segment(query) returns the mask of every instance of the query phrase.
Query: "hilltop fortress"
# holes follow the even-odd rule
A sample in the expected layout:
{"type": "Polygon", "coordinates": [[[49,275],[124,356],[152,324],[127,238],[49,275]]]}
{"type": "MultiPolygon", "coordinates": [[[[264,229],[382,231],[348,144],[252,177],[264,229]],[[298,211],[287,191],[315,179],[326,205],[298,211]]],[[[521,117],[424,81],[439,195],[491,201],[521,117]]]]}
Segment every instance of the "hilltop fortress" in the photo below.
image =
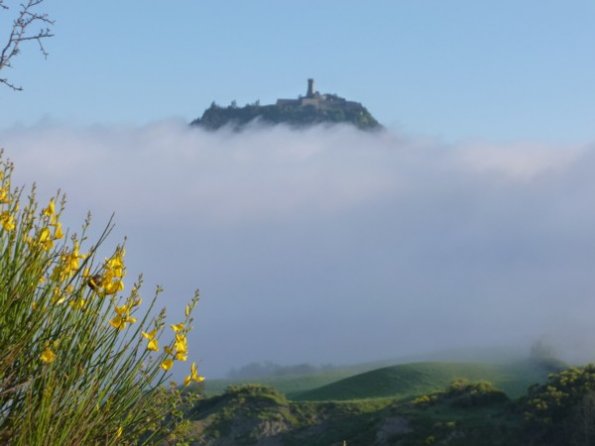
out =
{"type": "Polygon", "coordinates": [[[193,121],[191,125],[199,126],[211,130],[216,130],[222,127],[228,127],[234,130],[239,130],[254,122],[265,125],[285,124],[292,127],[305,127],[320,124],[347,124],[352,125],[362,130],[372,130],[382,128],[378,122],[361,103],[351,101],[334,94],[321,94],[314,88],[314,79],[308,79],[308,86],[305,96],[300,96],[296,99],[278,99],[275,104],[261,106],[258,102],[239,107],[233,102],[229,107],[221,107],[213,102],[200,118],[193,121]]]}
{"type": "Polygon", "coordinates": [[[310,78],[308,81],[308,85],[307,92],[305,97],[300,96],[298,99],[278,99],[275,105],[282,107],[287,106],[291,106],[295,107],[299,106],[303,107],[310,106],[320,109],[331,109],[335,108],[356,109],[363,107],[359,102],[349,101],[336,95],[330,94],[320,94],[314,87],[314,79],[310,78]]]}

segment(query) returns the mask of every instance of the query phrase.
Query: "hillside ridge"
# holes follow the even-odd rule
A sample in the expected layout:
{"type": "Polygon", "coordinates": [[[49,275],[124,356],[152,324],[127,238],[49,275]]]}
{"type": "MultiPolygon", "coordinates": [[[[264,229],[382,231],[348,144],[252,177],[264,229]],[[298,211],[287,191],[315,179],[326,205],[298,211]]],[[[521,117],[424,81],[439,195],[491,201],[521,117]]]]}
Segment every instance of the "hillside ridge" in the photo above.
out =
{"type": "Polygon", "coordinates": [[[322,94],[314,89],[314,79],[308,79],[308,86],[305,97],[300,95],[297,99],[277,99],[276,104],[260,105],[259,101],[240,107],[233,101],[231,105],[224,107],[220,106],[213,102],[210,107],[203,112],[202,116],[191,122],[191,126],[197,126],[209,130],[216,130],[226,126],[238,132],[251,124],[274,125],[283,124],[296,128],[301,128],[321,124],[325,125],[344,124],[352,125],[361,130],[377,130],[383,127],[361,103],[349,100],[334,94],[322,94]]]}

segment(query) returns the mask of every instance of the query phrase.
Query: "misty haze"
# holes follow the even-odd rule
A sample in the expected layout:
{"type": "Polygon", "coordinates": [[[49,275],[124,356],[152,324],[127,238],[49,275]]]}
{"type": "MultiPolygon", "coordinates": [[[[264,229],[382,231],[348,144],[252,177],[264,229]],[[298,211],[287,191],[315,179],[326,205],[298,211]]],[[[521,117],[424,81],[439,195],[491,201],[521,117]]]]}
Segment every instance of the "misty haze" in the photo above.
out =
{"type": "Polygon", "coordinates": [[[268,360],[287,365],[302,363],[347,363],[432,354],[445,350],[509,347],[526,354],[531,343],[545,338],[568,360],[588,360],[593,356],[592,276],[595,212],[589,204],[594,185],[595,152],[592,145],[547,146],[529,142],[504,145],[483,143],[451,145],[408,137],[391,130],[368,135],[349,127],[316,127],[306,130],[255,127],[241,133],[206,132],[175,121],[162,121],[143,126],[77,128],[53,124],[4,131],[1,138],[12,151],[18,183],[39,182],[45,195],[60,187],[69,193],[68,218],[78,222],[92,204],[96,223],[103,223],[114,211],[118,234],[127,234],[131,268],[142,268],[147,283],[164,285],[168,308],[180,312],[193,287],[199,284],[203,296],[192,346],[209,376],[223,376],[231,367],[268,360]]]}

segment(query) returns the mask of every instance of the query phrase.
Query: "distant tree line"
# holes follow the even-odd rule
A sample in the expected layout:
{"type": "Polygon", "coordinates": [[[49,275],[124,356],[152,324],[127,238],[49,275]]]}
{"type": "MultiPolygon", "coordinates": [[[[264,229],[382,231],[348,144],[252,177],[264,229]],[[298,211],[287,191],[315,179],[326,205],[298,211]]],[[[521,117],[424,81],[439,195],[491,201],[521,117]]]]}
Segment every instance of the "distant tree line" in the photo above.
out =
{"type": "Polygon", "coordinates": [[[228,127],[233,130],[239,130],[254,122],[271,125],[284,124],[294,127],[305,127],[318,124],[350,124],[361,130],[373,130],[381,128],[378,122],[365,107],[342,107],[339,103],[336,107],[320,108],[310,105],[305,106],[287,105],[260,105],[259,101],[239,107],[234,99],[229,107],[222,107],[213,102],[200,118],[193,121],[191,125],[198,126],[210,130],[216,130],[224,127],[228,127]]]}

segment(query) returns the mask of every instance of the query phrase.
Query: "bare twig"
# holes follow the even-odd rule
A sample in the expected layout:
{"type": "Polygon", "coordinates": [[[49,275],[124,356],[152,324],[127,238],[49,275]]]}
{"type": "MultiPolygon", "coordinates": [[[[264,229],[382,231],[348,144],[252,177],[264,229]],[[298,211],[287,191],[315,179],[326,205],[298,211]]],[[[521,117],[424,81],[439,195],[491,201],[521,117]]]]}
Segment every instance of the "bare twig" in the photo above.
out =
{"type": "MultiPolygon", "coordinates": [[[[44,40],[53,36],[49,27],[55,23],[49,18],[47,14],[37,12],[37,7],[46,0],[28,0],[18,5],[18,12],[14,20],[6,41],[0,52],[0,70],[11,67],[12,60],[19,54],[21,44],[30,41],[36,41],[44,57],[49,56],[43,44],[44,40]]],[[[22,87],[13,83],[6,78],[0,78],[0,84],[3,84],[16,91],[22,90],[22,87]]],[[[0,0],[0,9],[9,10],[12,8],[6,5],[6,0],[0,0]]]]}

